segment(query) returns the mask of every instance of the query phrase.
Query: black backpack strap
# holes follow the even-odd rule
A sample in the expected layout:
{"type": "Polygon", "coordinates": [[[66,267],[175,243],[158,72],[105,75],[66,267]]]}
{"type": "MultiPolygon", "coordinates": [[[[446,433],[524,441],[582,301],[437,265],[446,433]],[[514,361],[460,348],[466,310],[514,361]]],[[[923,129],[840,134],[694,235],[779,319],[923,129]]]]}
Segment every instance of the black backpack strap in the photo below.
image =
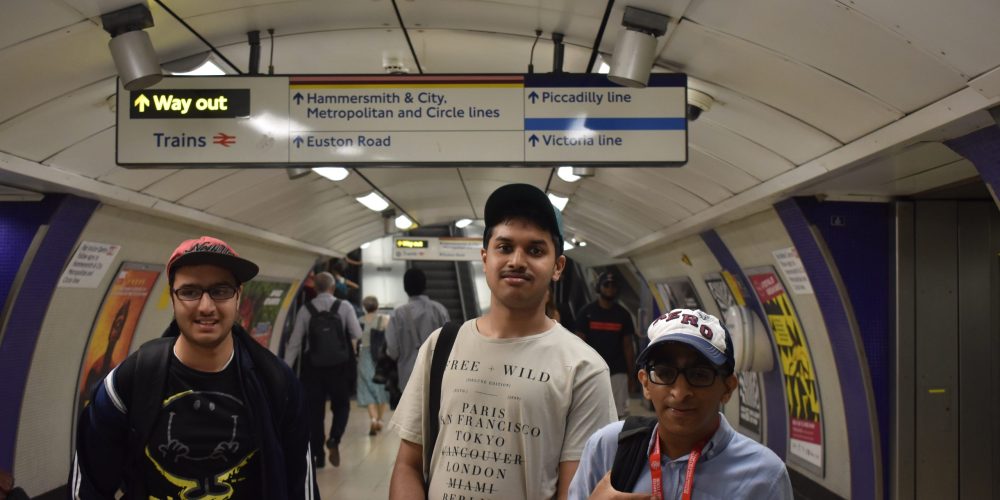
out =
{"type": "Polygon", "coordinates": [[[454,321],[445,324],[438,337],[433,354],[430,370],[430,379],[428,387],[428,409],[429,429],[428,434],[424,440],[424,471],[429,471],[433,450],[439,431],[439,423],[438,414],[440,409],[441,395],[441,385],[448,358],[455,342],[461,323],[454,321]]]}
{"type": "Polygon", "coordinates": [[[307,300],[305,303],[305,307],[309,312],[311,316],[311,317],[315,317],[318,313],[318,311],[313,304],[311,300],[307,300]]]}
{"type": "Polygon", "coordinates": [[[130,386],[129,395],[130,399],[126,404],[132,435],[130,436],[138,446],[131,447],[140,453],[148,439],[159,415],[169,362],[175,338],[169,337],[154,340],[143,344],[137,351],[132,372],[119,374],[130,377],[129,381],[123,381],[122,386],[130,386]]]}
{"type": "Polygon", "coordinates": [[[657,422],[657,417],[630,416],[625,419],[622,431],[618,434],[618,445],[611,471],[611,485],[618,491],[628,492],[632,490],[642,472],[648,463],[648,449],[651,434],[657,422]]]}

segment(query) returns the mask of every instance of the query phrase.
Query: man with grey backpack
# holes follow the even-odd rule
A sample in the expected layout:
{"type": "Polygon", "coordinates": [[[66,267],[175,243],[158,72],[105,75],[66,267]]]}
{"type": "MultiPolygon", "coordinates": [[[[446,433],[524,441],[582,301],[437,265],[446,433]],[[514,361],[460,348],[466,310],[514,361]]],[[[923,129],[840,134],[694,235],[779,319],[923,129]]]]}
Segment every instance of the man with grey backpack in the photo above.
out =
{"type": "Polygon", "coordinates": [[[313,455],[313,462],[316,468],[325,466],[325,458],[323,454],[325,405],[327,398],[331,401],[333,420],[328,438],[325,442],[331,465],[335,467],[340,465],[339,444],[348,422],[352,386],[356,378],[355,345],[363,333],[353,307],[349,302],[337,299],[332,295],[336,280],[331,273],[323,272],[316,275],[314,282],[317,296],[300,308],[285,353],[285,362],[294,367],[297,360],[301,380],[305,390],[305,402],[310,431],[310,445],[313,455]]]}

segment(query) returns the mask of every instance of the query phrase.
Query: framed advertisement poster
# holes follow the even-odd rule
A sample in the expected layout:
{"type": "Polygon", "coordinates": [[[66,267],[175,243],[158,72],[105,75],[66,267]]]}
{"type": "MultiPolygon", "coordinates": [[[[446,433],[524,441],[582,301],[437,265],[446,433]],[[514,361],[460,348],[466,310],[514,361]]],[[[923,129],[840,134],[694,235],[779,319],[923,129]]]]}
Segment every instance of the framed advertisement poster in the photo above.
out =
{"type": "Polygon", "coordinates": [[[78,383],[76,415],[87,405],[95,388],[111,370],[126,358],[130,350],[135,331],[145,304],[163,268],[161,265],[124,262],[120,267],[109,287],[91,329],[81,365],[78,383]]]}
{"type": "Polygon", "coordinates": [[[267,278],[256,278],[244,284],[239,306],[239,321],[242,327],[258,342],[267,349],[274,330],[276,320],[282,304],[292,285],[291,281],[267,278]]]}
{"type": "Polygon", "coordinates": [[[777,348],[784,381],[789,418],[789,458],[819,475],[824,476],[823,422],[820,393],[814,366],[806,337],[789,295],[774,268],[769,266],[744,271],[748,278],[766,313],[777,348]]]}
{"type": "MultiPolygon", "coordinates": [[[[733,335],[744,333],[743,329],[752,328],[752,314],[746,306],[744,298],[746,293],[735,279],[727,279],[721,272],[705,275],[705,283],[719,309],[722,322],[733,335]]],[[[764,429],[763,422],[764,412],[761,376],[758,372],[741,371],[736,374],[739,381],[738,399],[739,411],[739,428],[742,433],[760,442],[764,442],[764,429]]]]}

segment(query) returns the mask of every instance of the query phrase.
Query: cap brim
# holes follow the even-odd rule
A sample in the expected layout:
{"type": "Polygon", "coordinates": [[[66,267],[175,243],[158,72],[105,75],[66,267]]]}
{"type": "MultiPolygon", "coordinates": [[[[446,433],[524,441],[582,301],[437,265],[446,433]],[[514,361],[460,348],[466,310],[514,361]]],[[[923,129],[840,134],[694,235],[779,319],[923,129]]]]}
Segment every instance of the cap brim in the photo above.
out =
{"type": "Polygon", "coordinates": [[[259,273],[259,267],[251,261],[236,256],[210,252],[189,252],[179,257],[170,265],[170,269],[175,269],[182,266],[201,265],[214,265],[229,270],[240,283],[248,282],[259,273]]]}
{"type": "Polygon", "coordinates": [[[709,341],[694,336],[683,334],[675,334],[673,335],[665,335],[650,343],[639,355],[637,359],[637,363],[640,367],[645,364],[651,351],[669,342],[675,342],[687,344],[695,349],[709,360],[709,361],[717,366],[723,366],[726,362],[726,355],[718,350],[709,341]]]}

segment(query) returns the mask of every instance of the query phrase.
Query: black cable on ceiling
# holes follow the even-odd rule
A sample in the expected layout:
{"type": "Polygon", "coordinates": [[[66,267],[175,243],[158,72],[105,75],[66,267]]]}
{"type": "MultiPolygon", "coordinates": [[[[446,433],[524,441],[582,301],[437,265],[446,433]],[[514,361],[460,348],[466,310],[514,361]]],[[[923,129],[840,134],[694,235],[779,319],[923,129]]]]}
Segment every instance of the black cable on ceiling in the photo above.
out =
{"type": "Polygon", "coordinates": [[[402,206],[398,204],[380,189],[357,168],[351,168],[351,170],[367,183],[367,184],[393,207],[397,209],[405,215],[415,224],[420,225],[418,220],[407,212],[402,206]]]}
{"type": "Polygon", "coordinates": [[[535,38],[531,48],[529,60],[528,70],[528,74],[534,74],[533,59],[535,48],[542,33],[542,29],[535,29],[535,38]]]}
{"type": "Polygon", "coordinates": [[[614,5],[614,0],[608,0],[604,14],[593,44],[592,50],[586,70],[586,74],[592,72],[599,52],[599,48],[612,10],[614,5]]]}
{"type": "Polygon", "coordinates": [[[462,185],[468,202],[473,212],[473,219],[479,219],[478,211],[476,210],[476,206],[471,199],[471,196],[469,192],[467,183],[465,181],[460,168],[456,168],[456,172],[459,178],[462,185]]]}
{"type": "Polygon", "coordinates": [[[558,167],[554,167],[550,169],[550,171],[549,176],[546,182],[545,189],[543,190],[547,193],[548,193],[551,186],[551,183],[558,167]]]}
{"type": "Polygon", "coordinates": [[[274,29],[270,27],[267,31],[269,35],[270,43],[270,53],[268,69],[268,75],[273,75],[274,73],[273,59],[274,51],[274,29]]]}
{"type": "Polygon", "coordinates": [[[186,28],[207,46],[215,54],[233,69],[238,74],[242,75],[244,73],[230,61],[209,42],[196,31],[168,7],[160,0],[154,0],[157,4],[186,28]]]}
{"type": "Polygon", "coordinates": [[[400,12],[398,8],[396,0],[392,0],[392,4],[400,27],[401,28],[416,65],[419,73],[423,75],[423,71],[409,35],[406,26],[405,26],[400,12]]]}

